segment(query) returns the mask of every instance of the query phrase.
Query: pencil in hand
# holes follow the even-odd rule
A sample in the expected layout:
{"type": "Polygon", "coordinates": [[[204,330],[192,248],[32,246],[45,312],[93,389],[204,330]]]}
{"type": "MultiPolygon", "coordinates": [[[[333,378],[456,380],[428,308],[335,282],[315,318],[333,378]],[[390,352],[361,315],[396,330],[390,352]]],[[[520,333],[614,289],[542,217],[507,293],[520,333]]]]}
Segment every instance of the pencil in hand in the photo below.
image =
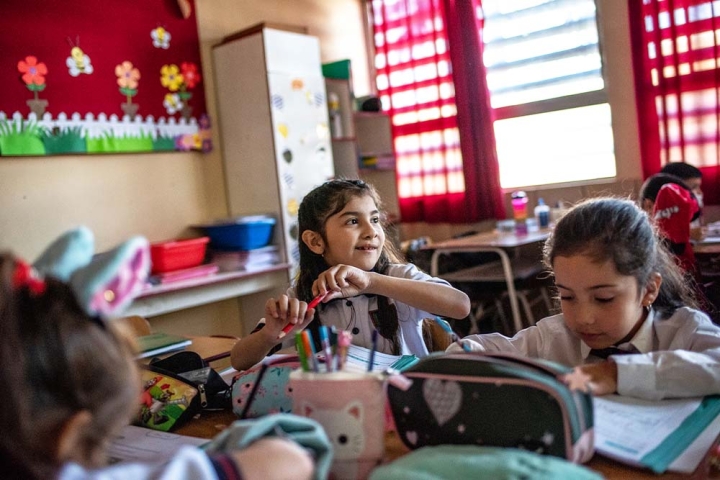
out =
{"type": "MultiPolygon", "coordinates": [[[[322,294],[315,297],[308,305],[308,310],[311,309],[316,308],[322,300],[328,293],[322,294]]],[[[279,334],[277,338],[278,340],[283,338],[297,325],[292,323],[288,323],[282,330],[279,334]]]]}

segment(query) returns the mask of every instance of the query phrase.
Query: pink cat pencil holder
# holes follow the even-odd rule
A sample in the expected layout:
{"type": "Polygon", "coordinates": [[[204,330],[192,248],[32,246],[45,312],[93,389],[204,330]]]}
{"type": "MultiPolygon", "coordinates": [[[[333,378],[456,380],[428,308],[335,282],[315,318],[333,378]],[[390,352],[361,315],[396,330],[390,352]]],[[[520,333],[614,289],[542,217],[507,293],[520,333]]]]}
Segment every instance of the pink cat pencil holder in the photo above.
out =
{"type": "Polygon", "coordinates": [[[341,372],[322,373],[306,372],[297,369],[290,374],[290,383],[293,393],[293,413],[316,420],[322,425],[333,446],[333,463],[330,474],[330,479],[363,479],[368,477],[372,469],[380,463],[384,455],[385,427],[385,407],[384,378],[380,373],[341,372]]]}

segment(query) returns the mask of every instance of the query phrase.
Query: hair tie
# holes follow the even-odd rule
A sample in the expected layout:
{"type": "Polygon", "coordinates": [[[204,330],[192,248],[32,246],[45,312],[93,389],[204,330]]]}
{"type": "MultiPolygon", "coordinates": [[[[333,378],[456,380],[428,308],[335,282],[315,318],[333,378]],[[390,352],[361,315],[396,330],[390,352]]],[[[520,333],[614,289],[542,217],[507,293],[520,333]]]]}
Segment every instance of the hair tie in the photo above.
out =
{"type": "Polygon", "coordinates": [[[30,265],[23,261],[18,260],[15,265],[15,269],[13,273],[12,284],[14,289],[17,290],[24,287],[27,287],[33,295],[37,296],[43,294],[46,288],[46,284],[44,280],[37,275],[37,273],[30,265]]]}

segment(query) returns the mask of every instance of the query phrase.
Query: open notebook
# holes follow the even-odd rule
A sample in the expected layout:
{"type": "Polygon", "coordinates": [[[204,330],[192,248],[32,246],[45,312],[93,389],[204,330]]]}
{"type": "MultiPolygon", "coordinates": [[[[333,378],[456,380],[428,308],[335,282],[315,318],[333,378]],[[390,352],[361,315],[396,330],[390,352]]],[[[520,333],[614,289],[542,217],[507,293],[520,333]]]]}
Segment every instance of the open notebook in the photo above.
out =
{"type": "MultiPolygon", "coordinates": [[[[373,359],[373,367],[371,371],[382,372],[390,368],[401,371],[411,366],[419,360],[415,355],[402,355],[398,356],[377,352],[375,352],[373,359]]],[[[348,352],[346,363],[345,370],[362,372],[367,371],[370,360],[370,349],[355,345],[350,345],[348,352]]]]}
{"type": "Polygon", "coordinates": [[[675,399],[652,401],[615,395],[594,398],[595,436],[595,447],[597,452],[625,463],[648,468],[659,474],[667,470],[683,473],[693,473],[720,433],[720,396],[710,396],[703,398],[675,399]]]}

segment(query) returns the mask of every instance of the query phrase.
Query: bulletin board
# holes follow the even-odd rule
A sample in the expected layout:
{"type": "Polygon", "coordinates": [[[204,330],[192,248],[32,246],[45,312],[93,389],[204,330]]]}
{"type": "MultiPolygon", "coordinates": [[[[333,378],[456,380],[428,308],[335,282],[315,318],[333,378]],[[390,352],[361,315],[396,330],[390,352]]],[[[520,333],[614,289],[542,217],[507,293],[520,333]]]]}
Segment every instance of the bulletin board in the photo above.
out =
{"type": "Polygon", "coordinates": [[[211,150],[210,121],[207,115],[194,0],[2,0],[0,12],[0,156],[78,154],[197,150],[211,150]]]}

